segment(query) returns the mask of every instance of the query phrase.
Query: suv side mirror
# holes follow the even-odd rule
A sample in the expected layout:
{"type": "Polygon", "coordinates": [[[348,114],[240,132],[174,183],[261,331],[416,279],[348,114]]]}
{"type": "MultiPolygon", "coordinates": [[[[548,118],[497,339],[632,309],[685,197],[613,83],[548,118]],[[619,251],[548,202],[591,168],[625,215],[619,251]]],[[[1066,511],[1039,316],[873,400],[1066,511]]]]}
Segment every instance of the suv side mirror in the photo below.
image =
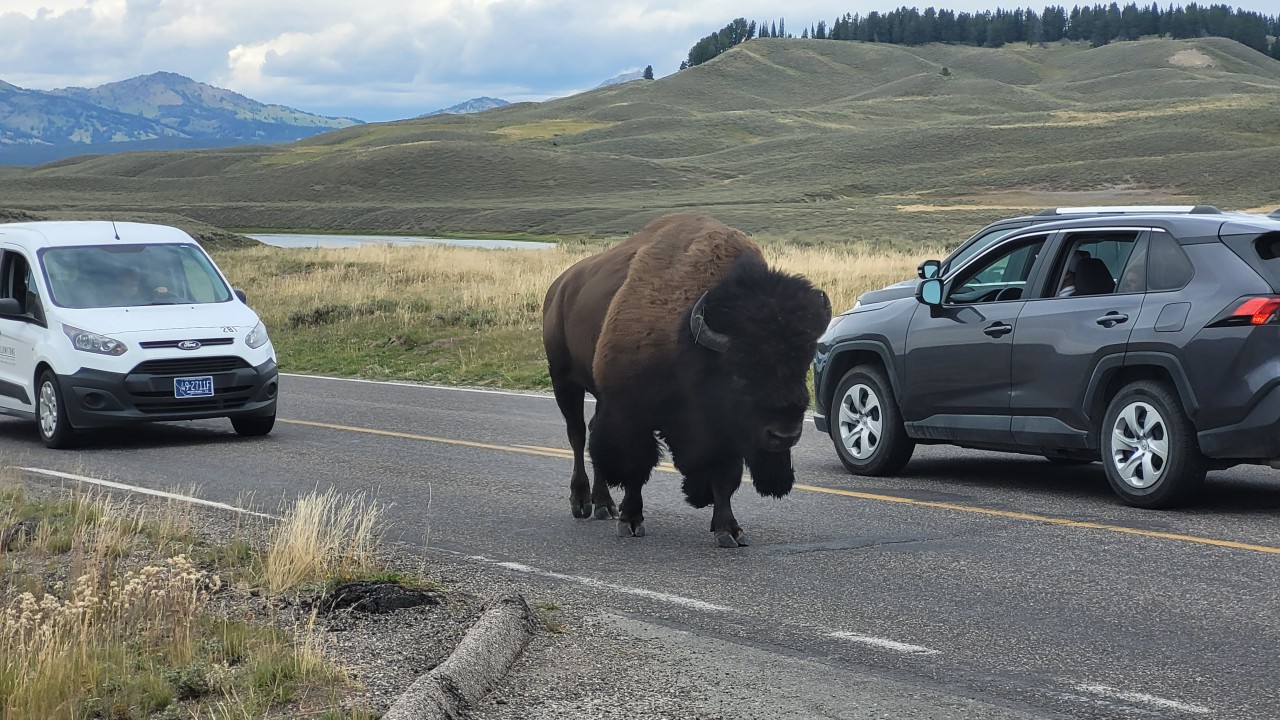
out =
{"type": "Polygon", "coordinates": [[[18,300],[14,298],[4,298],[0,300],[0,316],[5,316],[9,317],[22,315],[22,307],[18,300]]]}
{"type": "Polygon", "coordinates": [[[244,291],[240,289],[233,289],[234,295],[243,303],[247,304],[246,295],[244,291]]]}
{"type": "Polygon", "coordinates": [[[941,262],[937,260],[927,260],[918,265],[918,277],[922,279],[928,279],[938,277],[941,267],[941,262]]]}
{"type": "Polygon", "coordinates": [[[942,280],[936,277],[926,279],[918,284],[916,290],[916,297],[919,302],[931,306],[936,307],[942,305],[943,284],[942,280]]]}

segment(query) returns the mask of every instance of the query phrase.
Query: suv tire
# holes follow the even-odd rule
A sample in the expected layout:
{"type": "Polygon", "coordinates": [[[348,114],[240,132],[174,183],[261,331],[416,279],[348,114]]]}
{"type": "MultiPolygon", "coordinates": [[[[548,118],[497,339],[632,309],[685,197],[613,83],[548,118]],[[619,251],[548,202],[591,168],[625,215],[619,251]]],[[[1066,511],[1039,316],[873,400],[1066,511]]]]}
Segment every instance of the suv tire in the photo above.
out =
{"type": "Polygon", "coordinates": [[[1203,482],[1209,464],[1199,449],[1194,428],[1186,415],[1176,394],[1164,382],[1138,381],[1126,385],[1110,402],[1100,430],[1103,462],[1108,480],[1115,492],[1128,504],[1146,508],[1168,508],[1184,503],[1196,494],[1203,482]]]}
{"type": "Polygon", "coordinates": [[[37,396],[37,424],[42,441],[48,448],[61,449],[71,447],[75,440],[75,431],[68,419],[63,396],[56,374],[49,370],[45,370],[40,375],[36,390],[37,396]]]}
{"type": "Polygon", "coordinates": [[[914,452],[915,442],[907,436],[892,388],[883,371],[876,366],[860,365],[849,370],[840,381],[833,399],[829,432],[840,460],[850,472],[858,475],[875,476],[894,476],[905,467],[914,452]]]}

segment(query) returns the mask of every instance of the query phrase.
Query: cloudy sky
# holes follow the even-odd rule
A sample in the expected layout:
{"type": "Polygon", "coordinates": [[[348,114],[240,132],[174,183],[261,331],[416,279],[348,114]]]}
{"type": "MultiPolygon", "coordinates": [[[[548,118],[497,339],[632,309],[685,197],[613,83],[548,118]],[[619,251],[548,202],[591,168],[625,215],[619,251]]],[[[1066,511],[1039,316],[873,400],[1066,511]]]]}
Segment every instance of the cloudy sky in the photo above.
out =
{"type": "MultiPolygon", "coordinates": [[[[605,79],[651,65],[658,77],[675,72],[694,42],[738,17],[771,21],[783,17],[791,31],[851,12],[889,11],[911,2],[867,0],[581,0],[1,0],[0,11],[0,80],[31,89],[95,85],[164,70],[233,90],[264,102],[284,104],[311,112],[379,121],[411,117],[484,94],[512,101],[541,100],[593,88],[605,79]]],[[[970,11],[1008,7],[1043,7],[1044,3],[960,1],[919,4],[970,11]]],[[[1275,14],[1275,0],[1244,0],[1233,7],[1275,14]]]]}

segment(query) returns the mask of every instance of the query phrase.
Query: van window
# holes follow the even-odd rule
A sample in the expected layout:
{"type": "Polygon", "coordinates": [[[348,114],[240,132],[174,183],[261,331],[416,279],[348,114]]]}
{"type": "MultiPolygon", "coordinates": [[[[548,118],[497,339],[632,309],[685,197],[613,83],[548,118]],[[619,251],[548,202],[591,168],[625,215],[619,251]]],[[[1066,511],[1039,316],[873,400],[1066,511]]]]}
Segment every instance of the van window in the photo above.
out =
{"type": "Polygon", "coordinates": [[[57,305],[70,308],[94,308],[173,304],[197,304],[227,302],[231,297],[231,292],[206,255],[197,247],[181,244],[150,244],[143,245],[80,246],[48,248],[41,253],[41,259],[53,300],[57,305]]]}
{"type": "Polygon", "coordinates": [[[11,251],[5,251],[3,255],[3,262],[0,266],[0,298],[12,298],[18,301],[21,315],[42,324],[45,320],[39,293],[39,288],[35,281],[31,268],[24,255],[11,251]]]}

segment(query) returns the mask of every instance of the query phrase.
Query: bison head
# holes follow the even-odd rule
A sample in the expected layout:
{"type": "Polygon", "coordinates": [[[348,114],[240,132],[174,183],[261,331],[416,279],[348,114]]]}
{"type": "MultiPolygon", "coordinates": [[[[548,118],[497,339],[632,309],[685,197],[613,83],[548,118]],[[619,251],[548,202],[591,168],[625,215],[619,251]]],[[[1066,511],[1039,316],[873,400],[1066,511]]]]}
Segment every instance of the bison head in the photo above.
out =
{"type": "Polygon", "coordinates": [[[762,494],[783,495],[791,489],[790,448],[799,441],[810,397],[806,377],[819,338],[832,318],[829,297],[803,277],[770,269],[759,258],[745,257],[734,266],[723,281],[704,294],[687,315],[689,332],[682,333],[689,352],[697,356],[694,393],[747,462],[757,488],[762,494]]]}

